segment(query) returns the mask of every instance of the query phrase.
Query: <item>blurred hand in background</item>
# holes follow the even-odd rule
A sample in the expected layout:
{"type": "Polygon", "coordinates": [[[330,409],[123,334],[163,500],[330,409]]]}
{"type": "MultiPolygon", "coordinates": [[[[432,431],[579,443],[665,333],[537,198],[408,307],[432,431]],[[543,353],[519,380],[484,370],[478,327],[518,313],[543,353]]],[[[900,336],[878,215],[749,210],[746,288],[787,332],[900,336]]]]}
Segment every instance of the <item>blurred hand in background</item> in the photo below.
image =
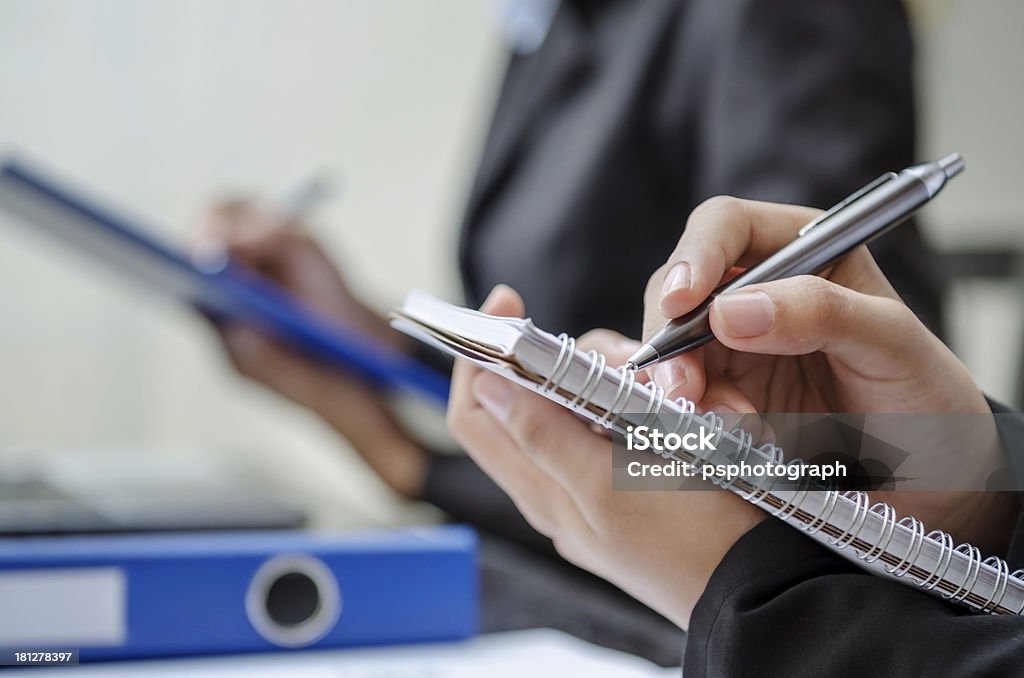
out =
{"type": "MultiPolygon", "coordinates": [[[[357,377],[322,365],[251,328],[235,323],[216,325],[225,351],[237,371],[315,413],[342,435],[391,488],[407,498],[418,497],[425,473],[426,452],[407,434],[393,416],[383,393],[357,377]]],[[[224,200],[211,207],[202,223],[200,242],[205,246],[221,246],[230,256],[285,288],[312,309],[338,320],[393,348],[404,350],[409,347],[403,336],[391,329],[384,319],[352,294],[338,269],[300,223],[284,223],[269,210],[243,200],[224,200]]]]}

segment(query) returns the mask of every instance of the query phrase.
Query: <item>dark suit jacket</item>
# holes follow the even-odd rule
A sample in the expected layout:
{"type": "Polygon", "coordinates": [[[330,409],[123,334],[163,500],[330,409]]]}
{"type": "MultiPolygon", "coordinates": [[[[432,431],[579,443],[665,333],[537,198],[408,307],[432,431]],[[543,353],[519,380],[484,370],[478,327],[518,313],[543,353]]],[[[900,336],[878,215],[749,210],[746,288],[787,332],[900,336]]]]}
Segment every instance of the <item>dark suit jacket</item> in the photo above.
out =
{"type": "MultiPolygon", "coordinates": [[[[977,614],[903,585],[871,575],[778,520],[765,520],[737,542],[716,569],[691,618],[683,674],[688,678],[719,676],[815,676],[1024,676],[1024,617],[977,614]]],[[[1024,477],[1024,416],[999,416],[1000,432],[1019,479],[1024,477]]],[[[1018,520],[1008,554],[1003,554],[1012,570],[1024,566],[1024,521],[1018,520]]]]}
{"type": "MultiPolygon", "coordinates": [[[[914,159],[914,97],[911,74],[912,46],[906,18],[898,0],[564,0],[537,52],[511,57],[468,204],[458,252],[468,301],[477,306],[495,283],[508,283],[523,294],[529,313],[543,329],[577,335],[596,327],[607,327],[635,337],[640,333],[645,282],[672,250],[693,207],[717,194],[827,207],[881,173],[911,164],[914,159]]],[[[466,458],[436,455],[429,470],[423,498],[446,510],[453,518],[543,549],[551,545],[530,528],[499,489],[466,458]]],[[[934,328],[940,320],[940,288],[930,256],[914,226],[904,226],[874,244],[873,252],[906,301],[934,328]]]]}
{"type": "MultiPolygon", "coordinates": [[[[637,338],[640,334],[643,290],[650,275],[670,254],[693,207],[716,194],[827,207],[878,175],[914,163],[914,97],[911,74],[911,40],[900,0],[575,0],[564,1],[545,41],[535,53],[511,59],[471,194],[460,245],[460,259],[467,300],[475,306],[500,281],[521,291],[530,314],[543,329],[577,335],[596,327],[608,327],[637,338]]],[[[926,322],[938,327],[939,281],[915,226],[904,226],[875,243],[872,250],[897,289],[926,322]]]]}

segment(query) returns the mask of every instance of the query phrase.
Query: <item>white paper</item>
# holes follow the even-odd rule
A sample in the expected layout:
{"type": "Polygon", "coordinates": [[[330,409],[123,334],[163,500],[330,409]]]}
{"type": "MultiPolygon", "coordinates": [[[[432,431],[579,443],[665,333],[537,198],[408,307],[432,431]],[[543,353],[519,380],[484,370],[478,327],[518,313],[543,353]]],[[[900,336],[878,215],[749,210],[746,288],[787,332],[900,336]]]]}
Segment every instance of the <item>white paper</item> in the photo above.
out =
{"type": "Polygon", "coordinates": [[[97,567],[93,568],[66,568],[0,571],[0,647],[70,647],[75,648],[123,644],[125,635],[126,596],[124,574],[119,568],[97,567]]]}

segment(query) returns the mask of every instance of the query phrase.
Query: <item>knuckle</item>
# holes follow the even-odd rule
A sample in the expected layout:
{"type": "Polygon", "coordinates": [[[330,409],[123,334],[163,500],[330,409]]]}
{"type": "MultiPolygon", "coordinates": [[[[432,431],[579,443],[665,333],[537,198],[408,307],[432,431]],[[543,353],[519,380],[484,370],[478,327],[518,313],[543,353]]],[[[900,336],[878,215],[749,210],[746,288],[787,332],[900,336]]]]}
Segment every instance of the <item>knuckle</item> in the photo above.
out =
{"type": "Polygon", "coordinates": [[[840,292],[837,286],[817,276],[801,276],[804,280],[800,280],[809,307],[813,310],[813,319],[820,327],[833,327],[838,323],[842,316],[846,301],[844,296],[840,292]]]}
{"type": "Polygon", "coordinates": [[[707,199],[692,212],[687,223],[687,230],[696,227],[713,227],[715,233],[721,234],[724,229],[725,233],[732,234],[742,227],[747,218],[745,201],[735,197],[726,195],[720,195],[707,199]]]}
{"type": "Polygon", "coordinates": [[[613,333],[607,329],[600,328],[590,330],[579,337],[577,341],[577,345],[591,345],[603,343],[609,339],[613,333]]]}
{"type": "Polygon", "coordinates": [[[879,298],[879,303],[882,309],[896,321],[900,323],[913,323],[916,325],[918,321],[917,317],[911,309],[902,301],[898,299],[886,298],[879,298]]]}
{"type": "Polygon", "coordinates": [[[544,418],[540,417],[527,416],[513,412],[512,417],[513,425],[517,427],[520,432],[520,437],[528,453],[535,453],[547,450],[553,442],[553,431],[544,418]]]}
{"type": "Polygon", "coordinates": [[[694,210],[687,223],[687,231],[700,235],[701,239],[698,246],[702,250],[707,250],[710,242],[715,256],[720,259],[719,265],[726,267],[732,264],[735,257],[743,248],[741,245],[749,222],[746,204],[744,200],[729,195],[721,195],[707,199],[694,210]]]}
{"type": "Polygon", "coordinates": [[[578,549],[574,541],[565,537],[564,535],[547,535],[551,537],[554,548],[559,555],[566,560],[571,563],[578,565],[580,564],[578,549]]]}
{"type": "Polygon", "coordinates": [[[887,298],[878,298],[879,309],[884,316],[890,320],[891,331],[905,336],[909,343],[920,339],[922,333],[930,333],[927,328],[910,308],[902,300],[887,298]]]}
{"type": "Polygon", "coordinates": [[[613,348],[616,344],[620,343],[626,339],[624,336],[612,330],[606,329],[596,329],[588,332],[580,337],[577,342],[577,348],[584,351],[595,350],[602,352],[607,352],[613,348]]]}
{"type": "Polygon", "coordinates": [[[743,209],[743,202],[738,198],[727,195],[718,195],[707,199],[697,206],[691,214],[691,219],[712,216],[719,219],[723,218],[728,221],[742,215],[743,209]]]}
{"type": "Polygon", "coordinates": [[[531,503],[520,500],[513,501],[513,502],[526,521],[536,530],[543,535],[555,540],[557,532],[556,526],[544,510],[534,507],[531,503]]]}

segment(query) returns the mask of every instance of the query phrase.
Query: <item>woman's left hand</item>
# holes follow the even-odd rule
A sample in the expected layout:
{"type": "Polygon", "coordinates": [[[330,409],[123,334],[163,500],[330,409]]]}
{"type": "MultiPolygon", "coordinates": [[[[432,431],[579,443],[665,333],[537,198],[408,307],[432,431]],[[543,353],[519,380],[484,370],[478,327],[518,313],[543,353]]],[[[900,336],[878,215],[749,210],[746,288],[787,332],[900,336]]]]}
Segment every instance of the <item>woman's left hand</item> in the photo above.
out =
{"type": "MultiPolygon", "coordinates": [[[[605,578],[686,629],[692,611],[717,564],[736,541],[766,515],[731,493],[711,491],[617,491],[612,489],[612,442],[566,409],[503,378],[460,360],[454,373],[448,421],[453,434],[475,460],[511,497],[521,512],[535,528],[552,539],[558,552],[570,561],[605,578]]],[[[622,363],[636,349],[637,343],[610,331],[597,330],[580,339],[578,347],[603,352],[611,364],[622,363]]],[[[481,309],[493,315],[523,316],[523,302],[512,289],[498,286],[481,309]]]]}

